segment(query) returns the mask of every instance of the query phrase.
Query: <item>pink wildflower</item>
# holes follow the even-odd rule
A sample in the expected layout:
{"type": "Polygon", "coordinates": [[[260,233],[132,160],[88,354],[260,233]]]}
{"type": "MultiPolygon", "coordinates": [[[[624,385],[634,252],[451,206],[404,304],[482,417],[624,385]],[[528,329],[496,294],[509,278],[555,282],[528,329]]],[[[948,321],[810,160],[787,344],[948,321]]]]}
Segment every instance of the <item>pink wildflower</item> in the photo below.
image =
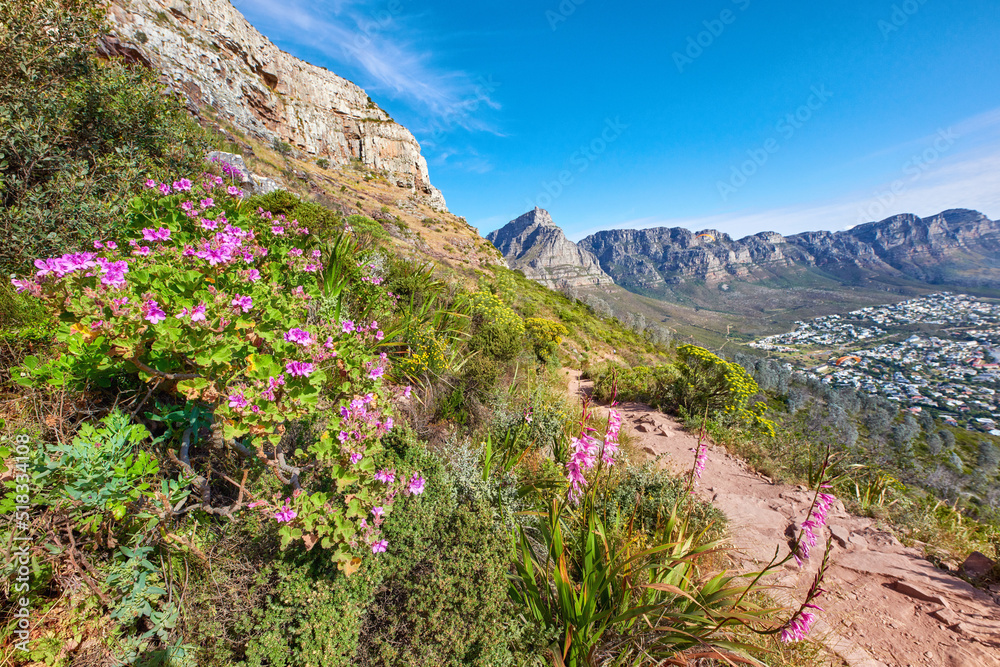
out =
{"type": "Polygon", "coordinates": [[[371,547],[373,554],[382,553],[386,551],[388,544],[385,539],[374,542],[371,547]]]}
{"type": "Polygon", "coordinates": [[[286,498],[284,505],[274,516],[279,523],[286,523],[291,521],[297,517],[297,512],[289,506],[290,499],[286,498]]]}
{"type": "Polygon", "coordinates": [[[299,328],[293,328],[284,334],[284,340],[301,346],[309,346],[316,342],[310,333],[299,328]]]}
{"type": "Polygon", "coordinates": [[[152,324],[156,324],[166,319],[166,315],[155,300],[148,300],[143,308],[143,312],[144,318],[152,324]]]}
{"type": "Polygon", "coordinates": [[[204,303],[201,303],[191,311],[191,321],[193,322],[206,320],[206,307],[204,303]]]}
{"type": "Polygon", "coordinates": [[[417,473],[414,473],[410,480],[408,488],[409,494],[418,495],[423,493],[425,489],[425,479],[417,473]]]}
{"type": "Polygon", "coordinates": [[[286,370],[288,374],[294,377],[308,377],[315,369],[314,364],[307,362],[292,361],[286,364],[286,370]]]}
{"type": "Polygon", "coordinates": [[[243,313],[247,313],[252,309],[253,301],[251,297],[236,294],[230,305],[241,309],[243,313]]]}
{"type": "Polygon", "coordinates": [[[235,394],[228,396],[229,404],[228,402],[229,407],[237,409],[242,409],[246,407],[249,403],[244,394],[242,393],[235,394]]]}
{"type": "Polygon", "coordinates": [[[788,643],[802,641],[808,634],[815,619],[815,615],[811,612],[803,610],[793,618],[785,628],[781,631],[781,641],[788,643]]]}
{"type": "Polygon", "coordinates": [[[380,469],[375,475],[375,480],[386,484],[392,484],[395,480],[395,471],[390,471],[386,469],[380,469]]]}

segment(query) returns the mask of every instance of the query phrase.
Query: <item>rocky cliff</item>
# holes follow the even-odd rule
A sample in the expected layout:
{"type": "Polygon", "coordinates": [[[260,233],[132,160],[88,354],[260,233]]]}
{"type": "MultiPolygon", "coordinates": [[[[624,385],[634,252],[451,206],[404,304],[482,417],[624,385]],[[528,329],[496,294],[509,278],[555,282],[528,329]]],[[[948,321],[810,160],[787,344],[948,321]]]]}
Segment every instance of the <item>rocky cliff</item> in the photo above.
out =
{"type": "Polygon", "coordinates": [[[325,69],[305,62],[279,49],[244,19],[228,0],[113,0],[109,16],[116,32],[105,41],[104,49],[110,53],[122,53],[143,61],[159,70],[172,86],[187,97],[192,108],[213,107],[219,115],[242,130],[267,141],[282,140],[308,154],[329,159],[333,164],[345,164],[356,158],[372,169],[388,172],[397,185],[422,195],[436,209],[445,210],[444,196],[431,185],[426,161],[413,134],[390,118],[360,87],[325,69]]]}
{"type": "Polygon", "coordinates": [[[603,271],[592,254],[580,248],[566,237],[560,228],[556,226],[548,212],[537,207],[512,221],[502,228],[489,234],[486,238],[503,254],[511,268],[520,270],[529,278],[553,288],[565,285],[576,287],[587,285],[605,285],[613,283],[612,279],[603,271]]]}
{"type": "Polygon", "coordinates": [[[794,251],[789,255],[784,237],[777,233],[765,232],[736,241],[726,234],[713,230],[694,232],[679,228],[656,228],[643,230],[612,230],[599,232],[581,241],[580,247],[593,253],[598,259],[602,268],[612,276],[618,284],[629,288],[653,289],[666,283],[673,284],[689,279],[720,283],[735,280],[757,280],[765,278],[776,269],[783,269],[793,265],[798,256],[794,251]]]}
{"type": "Polygon", "coordinates": [[[902,215],[839,232],[809,232],[787,237],[768,231],[736,240],[713,230],[694,232],[683,229],[607,230],[582,239],[580,247],[595,254],[602,268],[621,286],[655,292],[658,286],[698,280],[713,285],[735,281],[758,282],[775,279],[787,280],[807,269],[818,268],[847,283],[893,277],[928,283],[986,287],[1000,287],[1000,225],[978,212],[958,209],[924,219],[911,215],[902,215]]]}
{"type": "Polygon", "coordinates": [[[736,283],[794,287],[814,281],[817,276],[848,286],[900,281],[973,287],[1000,287],[1000,224],[975,211],[956,209],[923,219],[913,215],[902,215],[839,232],[808,232],[786,237],[774,232],[763,232],[737,240],[715,230],[691,231],[680,228],[600,231],[574,244],[565,237],[546,212],[536,209],[487,236],[514,267],[547,284],[564,276],[573,278],[574,285],[610,283],[649,295],[671,295],[684,283],[718,286],[724,290],[736,283]]]}

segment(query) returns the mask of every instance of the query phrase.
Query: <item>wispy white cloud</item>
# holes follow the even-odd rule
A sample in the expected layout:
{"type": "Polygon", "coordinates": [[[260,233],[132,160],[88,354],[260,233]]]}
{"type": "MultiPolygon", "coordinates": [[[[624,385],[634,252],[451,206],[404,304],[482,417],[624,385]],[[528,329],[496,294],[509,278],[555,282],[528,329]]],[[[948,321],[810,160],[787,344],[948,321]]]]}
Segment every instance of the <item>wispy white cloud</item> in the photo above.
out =
{"type": "Polygon", "coordinates": [[[439,65],[433,53],[417,44],[418,29],[410,24],[412,17],[404,14],[403,3],[397,1],[349,0],[234,0],[234,4],[253,18],[261,32],[270,37],[297,44],[325,55],[335,61],[352,63],[365,71],[370,79],[363,83],[370,92],[382,93],[401,100],[415,109],[426,122],[426,127],[411,127],[414,131],[441,134],[457,128],[473,131],[493,131],[492,125],[475,112],[487,108],[500,108],[490,94],[497,88],[488,81],[460,70],[450,70],[439,65]]]}

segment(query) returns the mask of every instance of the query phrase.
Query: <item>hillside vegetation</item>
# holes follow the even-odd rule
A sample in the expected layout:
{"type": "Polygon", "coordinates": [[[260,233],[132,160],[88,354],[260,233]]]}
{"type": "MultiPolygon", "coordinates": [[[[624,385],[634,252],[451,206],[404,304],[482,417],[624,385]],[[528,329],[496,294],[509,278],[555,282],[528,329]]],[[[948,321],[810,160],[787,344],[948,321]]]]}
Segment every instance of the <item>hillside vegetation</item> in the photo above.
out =
{"type": "MultiPolygon", "coordinates": [[[[823,521],[833,499],[823,484],[875,478],[881,468],[857,469],[828,455],[853,422],[875,413],[813,387],[794,411],[791,379],[767,365],[729,362],[696,345],[675,346],[498,265],[495,252],[461,219],[399,194],[384,176],[356,165],[334,171],[298,157],[288,146],[262,146],[205,114],[197,125],[138,68],[96,59],[91,48],[102,26],[85,3],[33,0],[0,9],[0,42],[17,72],[4,67],[2,114],[30,102],[20,79],[55,71],[33,125],[7,130],[3,169],[5,239],[28,232],[34,215],[46,233],[3,249],[2,260],[18,276],[0,287],[0,417],[3,494],[0,539],[5,548],[0,654],[4,664],[35,665],[458,666],[717,664],[814,665],[826,660],[806,639],[815,617],[823,570],[805,597],[791,609],[775,608],[760,579],[796,560],[825,561],[823,521]],[[808,523],[758,578],[727,572],[724,517],[692,494],[704,457],[682,478],[642,461],[614,408],[605,420],[565,395],[566,366],[598,374],[602,397],[648,399],[768,461],[799,451],[787,474],[807,475],[814,488],[808,523]],[[218,163],[201,159],[208,148],[240,152],[255,172],[281,179],[290,190],[255,196],[218,163]],[[820,424],[826,439],[805,444],[798,419],[823,420],[834,400],[846,403],[841,421],[820,424]],[[54,142],[30,138],[53,114],[75,120],[54,142]],[[34,172],[8,156],[30,145],[52,169],[34,172]],[[81,128],[105,127],[108,114],[130,125],[102,143],[81,128]],[[102,94],[112,83],[129,99],[102,94]]],[[[884,466],[904,470],[907,450],[921,454],[930,434],[889,413],[865,430],[873,448],[899,440],[884,466]]],[[[979,519],[993,499],[964,477],[956,479],[965,500],[948,518],[969,527],[976,492],[979,519]]],[[[991,529],[977,526],[966,539],[981,544],[991,529]]]]}

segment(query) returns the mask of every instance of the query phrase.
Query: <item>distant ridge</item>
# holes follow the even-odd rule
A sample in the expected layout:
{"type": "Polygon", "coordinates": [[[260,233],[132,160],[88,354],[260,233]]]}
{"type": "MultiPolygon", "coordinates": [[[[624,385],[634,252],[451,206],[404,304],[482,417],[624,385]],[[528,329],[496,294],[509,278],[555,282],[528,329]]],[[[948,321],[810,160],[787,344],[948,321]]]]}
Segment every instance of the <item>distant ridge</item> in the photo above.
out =
{"type": "Polygon", "coordinates": [[[551,280],[556,266],[568,274],[571,266],[579,278],[592,277],[597,285],[608,277],[623,287],[654,293],[665,286],[694,281],[716,284],[737,281],[756,282],[789,277],[816,267],[848,284],[862,284],[873,280],[900,278],[931,284],[1000,288],[1000,224],[977,211],[956,208],[925,219],[908,213],[838,232],[807,232],[786,237],[774,232],[763,232],[736,240],[717,230],[692,231],[680,228],[599,231],[574,244],[566,238],[545,210],[535,209],[487,236],[514,267],[531,272],[535,279],[551,280]]]}

